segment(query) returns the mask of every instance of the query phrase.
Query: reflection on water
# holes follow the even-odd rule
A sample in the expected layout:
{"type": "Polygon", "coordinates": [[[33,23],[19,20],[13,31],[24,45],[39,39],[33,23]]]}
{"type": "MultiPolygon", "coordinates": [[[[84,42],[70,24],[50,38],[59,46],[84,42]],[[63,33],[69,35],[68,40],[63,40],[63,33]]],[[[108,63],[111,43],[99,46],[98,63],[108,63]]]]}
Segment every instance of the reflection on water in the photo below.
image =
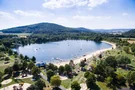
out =
{"type": "Polygon", "coordinates": [[[22,47],[20,47],[17,49],[18,53],[22,53],[20,54],[26,55],[30,57],[35,56],[37,60],[37,62],[43,61],[48,63],[51,62],[57,62],[69,60],[82,56],[86,54],[91,53],[98,50],[108,48],[112,47],[111,46],[111,45],[101,42],[88,41],[84,40],[63,40],[65,41],[51,42],[43,44],[33,44],[22,47]]]}

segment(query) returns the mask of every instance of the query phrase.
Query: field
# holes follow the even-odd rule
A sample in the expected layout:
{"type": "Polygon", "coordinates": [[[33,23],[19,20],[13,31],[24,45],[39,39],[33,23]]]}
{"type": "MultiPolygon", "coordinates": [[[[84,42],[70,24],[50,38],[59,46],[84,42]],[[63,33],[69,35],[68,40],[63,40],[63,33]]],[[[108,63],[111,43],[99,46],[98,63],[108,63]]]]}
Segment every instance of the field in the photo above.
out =
{"type": "Polygon", "coordinates": [[[135,38],[120,38],[123,40],[127,40],[130,44],[135,43],[135,38]]]}
{"type": "Polygon", "coordinates": [[[8,64],[4,64],[5,61],[4,60],[0,60],[0,71],[3,72],[4,72],[5,68],[6,68],[13,65],[14,63],[14,58],[15,60],[14,56],[11,56],[5,55],[10,58],[10,59],[8,64]]]}

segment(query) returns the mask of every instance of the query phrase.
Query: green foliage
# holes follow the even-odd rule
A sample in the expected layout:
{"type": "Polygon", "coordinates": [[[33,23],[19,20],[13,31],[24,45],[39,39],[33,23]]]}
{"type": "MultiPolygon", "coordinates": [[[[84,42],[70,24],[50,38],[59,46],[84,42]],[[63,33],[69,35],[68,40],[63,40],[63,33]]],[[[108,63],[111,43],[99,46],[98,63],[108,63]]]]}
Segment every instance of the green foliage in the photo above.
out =
{"type": "Polygon", "coordinates": [[[130,85],[131,85],[135,84],[135,71],[130,71],[127,75],[127,80],[129,84],[130,85]]]}
{"type": "Polygon", "coordinates": [[[24,59],[24,58],[22,54],[20,54],[20,59],[24,59]]]}
{"type": "Polygon", "coordinates": [[[104,76],[105,78],[105,66],[101,64],[100,64],[96,66],[94,70],[94,73],[98,75],[104,76]]]}
{"type": "Polygon", "coordinates": [[[55,74],[51,69],[49,70],[48,70],[46,74],[47,74],[48,81],[50,81],[50,80],[53,75],[55,75],[55,74]]]}
{"type": "Polygon", "coordinates": [[[10,59],[11,58],[7,57],[6,56],[5,61],[9,61],[10,59]]]}
{"type": "Polygon", "coordinates": [[[124,65],[132,63],[131,62],[131,61],[128,57],[120,55],[116,57],[117,63],[120,65],[124,64],[124,65]]]}
{"type": "Polygon", "coordinates": [[[80,90],[81,88],[80,84],[76,81],[74,81],[73,83],[72,81],[71,88],[73,90],[80,90]]]}
{"type": "Polygon", "coordinates": [[[40,70],[38,67],[34,66],[32,69],[32,71],[31,71],[34,78],[37,79],[41,71],[40,70]]]}
{"type": "Polygon", "coordinates": [[[65,71],[68,73],[72,71],[72,69],[70,65],[66,64],[65,67],[65,71]]]}
{"type": "Polygon", "coordinates": [[[128,46],[124,46],[123,49],[126,53],[130,53],[128,52],[130,51],[128,46]]]}
{"type": "Polygon", "coordinates": [[[52,86],[56,87],[60,86],[61,82],[60,77],[57,75],[55,75],[51,77],[51,81],[50,81],[52,86]]]}
{"type": "Polygon", "coordinates": [[[64,73],[65,67],[64,66],[60,66],[58,69],[58,71],[60,75],[64,73]]]}
{"type": "Polygon", "coordinates": [[[114,70],[115,69],[110,66],[106,66],[105,69],[105,71],[106,77],[111,76],[113,76],[115,72],[114,70]]]}
{"type": "Polygon", "coordinates": [[[55,64],[49,63],[49,66],[48,64],[46,69],[49,70],[57,71],[56,70],[58,69],[57,66],[53,65],[55,64]]]}
{"type": "Polygon", "coordinates": [[[26,54],[24,58],[26,60],[28,60],[29,58],[26,54]]]}
{"type": "Polygon", "coordinates": [[[123,35],[126,37],[134,38],[135,36],[135,29],[133,29],[129,31],[124,33],[123,35]]]}
{"type": "Polygon", "coordinates": [[[110,77],[107,77],[105,81],[106,81],[107,86],[112,87],[113,87],[113,78],[109,76],[110,77]]]}
{"type": "Polygon", "coordinates": [[[85,78],[88,78],[90,74],[89,70],[88,72],[87,70],[84,75],[85,78]]]}
{"type": "Polygon", "coordinates": [[[37,87],[39,86],[33,85],[31,85],[31,86],[26,89],[29,90],[41,90],[37,87]]]}
{"type": "Polygon", "coordinates": [[[33,61],[29,62],[28,67],[30,69],[31,69],[36,65],[32,62],[33,61]]]}
{"type": "Polygon", "coordinates": [[[22,65],[22,69],[25,70],[28,66],[27,61],[23,61],[22,65]]]}
{"type": "Polygon", "coordinates": [[[106,66],[110,66],[114,68],[116,68],[117,64],[117,62],[114,56],[108,56],[105,60],[104,62],[106,66]]]}
{"type": "Polygon", "coordinates": [[[88,88],[92,89],[96,88],[94,87],[95,85],[96,79],[94,75],[90,75],[87,79],[86,82],[86,84],[88,88]]]}
{"type": "Polygon", "coordinates": [[[98,41],[98,42],[103,40],[104,39],[100,36],[96,36],[94,39],[94,41],[98,41]]]}
{"type": "Polygon", "coordinates": [[[36,58],[33,56],[31,60],[35,63],[36,62],[36,58]]]}
{"type": "Polygon", "coordinates": [[[4,70],[4,74],[6,74],[11,75],[12,73],[12,67],[8,67],[4,70]]]}
{"type": "Polygon", "coordinates": [[[117,74],[116,78],[117,82],[117,84],[121,86],[122,84],[124,86],[126,82],[126,78],[121,75],[123,74],[117,74]]]}
{"type": "Polygon", "coordinates": [[[20,66],[18,62],[15,62],[13,66],[11,67],[13,67],[13,71],[18,71],[20,68],[20,66]]]}
{"type": "Polygon", "coordinates": [[[46,87],[46,85],[44,81],[40,79],[34,84],[37,86],[39,90],[43,90],[44,87],[46,87]]]}

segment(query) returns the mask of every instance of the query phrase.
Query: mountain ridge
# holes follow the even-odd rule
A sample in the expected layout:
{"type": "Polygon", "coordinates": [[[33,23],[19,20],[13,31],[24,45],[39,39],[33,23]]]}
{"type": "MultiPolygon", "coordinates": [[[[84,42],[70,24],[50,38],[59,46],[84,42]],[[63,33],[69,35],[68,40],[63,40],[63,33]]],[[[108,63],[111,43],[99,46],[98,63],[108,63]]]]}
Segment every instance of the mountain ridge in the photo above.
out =
{"type": "Polygon", "coordinates": [[[0,30],[4,33],[48,33],[63,32],[95,32],[89,29],[80,27],[81,28],[73,28],[67,27],[60,25],[52,23],[39,23],[30,25],[16,27],[0,30]]]}

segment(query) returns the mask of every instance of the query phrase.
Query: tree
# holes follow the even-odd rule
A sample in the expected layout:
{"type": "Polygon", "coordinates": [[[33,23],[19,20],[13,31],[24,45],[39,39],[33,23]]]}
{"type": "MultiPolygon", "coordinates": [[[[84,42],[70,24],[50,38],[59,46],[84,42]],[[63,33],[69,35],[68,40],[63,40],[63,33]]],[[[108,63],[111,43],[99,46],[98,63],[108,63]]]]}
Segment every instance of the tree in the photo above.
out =
{"type": "Polygon", "coordinates": [[[96,42],[102,41],[103,38],[100,36],[96,36],[94,39],[94,41],[98,41],[96,42]]]}
{"type": "Polygon", "coordinates": [[[15,62],[13,66],[13,70],[16,71],[18,71],[20,68],[18,62],[15,62]]]}
{"type": "Polygon", "coordinates": [[[121,75],[123,74],[117,74],[116,79],[118,85],[125,85],[126,81],[125,77],[123,76],[121,75]]]}
{"type": "Polygon", "coordinates": [[[51,77],[55,74],[52,70],[48,70],[46,74],[47,74],[48,81],[50,81],[51,77]]]}
{"type": "Polygon", "coordinates": [[[131,49],[132,52],[135,52],[135,44],[132,44],[131,49]]]}
{"type": "Polygon", "coordinates": [[[36,65],[31,61],[28,65],[28,68],[31,69],[36,65]]]}
{"type": "Polygon", "coordinates": [[[105,77],[105,66],[101,64],[99,64],[95,67],[94,72],[94,73],[100,76],[101,76],[105,77]]]}
{"type": "Polygon", "coordinates": [[[106,77],[111,76],[113,76],[115,72],[114,70],[115,69],[110,66],[106,66],[105,69],[105,71],[106,77]]]}
{"type": "Polygon", "coordinates": [[[10,48],[8,51],[9,56],[10,55],[14,54],[13,53],[13,52],[10,48]]]}
{"type": "Polygon", "coordinates": [[[12,73],[12,67],[8,67],[4,70],[4,74],[6,74],[11,75],[12,73]]]}
{"type": "Polygon", "coordinates": [[[128,52],[130,51],[128,46],[124,46],[126,47],[123,47],[123,49],[126,53],[130,53],[128,52]]]}
{"type": "Polygon", "coordinates": [[[22,65],[22,69],[25,70],[26,70],[26,69],[28,66],[27,61],[23,61],[22,65]]]}
{"type": "Polygon", "coordinates": [[[24,59],[24,58],[22,54],[20,54],[20,59],[24,59]]]}
{"type": "Polygon", "coordinates": [[[80,66],[83,67],[87,64],[85,62],[87,61],[84,60],[80,62],[80,66]]]}
{"type": "Polygon", "coordinates": [[[65,66],[65,70],[67,73],[68,74],[70,72],[72,72],[72,69],[70,65],[66,64],[65,66]]]}
{"type": "Polygon", "coordinates": [[[31,60],[35,63],[36,62],[36,58],[33,56],[31,60]]]}
{"type": "Polygon", "coordinates": [[[92,89],[96,88],[93,86],[97,85],[95,84],[96,80],[95,76],[91,75],[87,78],[86,83],[87,87],[91,89],[92,89]]]}
{"type": "Polygon", "coordinates": [[[58,69],[60,75],[63,74],[65,68],[63,67],[65,66],[60,66],[58,69]]]}
{"type": "Polygon", "coordinates": [[[126,66],[126,65],[131,63],[131,61],[127,56],[123,56],[119,55],[120,56],[116,57],[116,59],[119,65],[123,65],[126,66]]]}
{"type": "Polygon", "coordinates": [[[32,74],[35,79],[37,79],[41,71],[40,70],[38,67],[34,66],[32,69],[32,74]]]}
{"type": "Polygon", "coordinates": [[[29,90],[41,90],[37,87],[39,86],[33,85],[31,85],[31,86],[26,89],[29,90]]]}
{"type": "Polygon", "coordinates": [[[85,78],[88,78],[90,74],[89,70],[88,72],[87,70],[84,75],[85,78]]]}
{"type": "Polygon", "coordinates": [[[74,81],[71,85],[71,89],[74,90],[80,90],[81,88],[80,84],[76,81],[74,81]]]}
{"type": "Polygon", "coordinates": [[[9,61],[10,59],[11,58],[7,57],[6,56],[5,61],[9,61]]]}
{"type": "Polygon", "coordinates": [[[39,79],[35,84],[39,89],[39,90],[43,90],[44,87],[46,87],[46,85],[44,81],[39,79]]]}
{"type": "Polygon", "coordinates": [[[110,66],[114,68],[116,68],[117,64],[117,62],[114,56],[108,56],[105,60],[104,62],[106,66],[110,66]]]}
{"type": "Polygon", "coordinates": [[[55,75],[51,77],[51,85],[55,87],[56,87],[60,86],[61,82],[60,77],[57,75],[55,75]]]}
{"type": "Polygon", "coordinates": [[[50,70],[56,71],[58,69],[57,66],[53,65],[55,64],[49,63],[49,65],[47,65],[47,70],[52,69],[50,70]]]}
{"type": "Polygon", "coordinates": [[[107,85],[107,86],[112,87],[113,87],[113,78],[109,76],[110,77],[107,77],[105,81],[106,81],[107,85]]]}
{"type": "Polygon", "coordinates": [[[130,85],[134,85],[135,87],[135,71],[130,71],[127,75],[127,80],[129,84],[130,85]]]}
{"type": "Polygon", "coordinates": [[[24,58],[26,60],[28,60],[29,58],[26,54],[24,58]]]}

